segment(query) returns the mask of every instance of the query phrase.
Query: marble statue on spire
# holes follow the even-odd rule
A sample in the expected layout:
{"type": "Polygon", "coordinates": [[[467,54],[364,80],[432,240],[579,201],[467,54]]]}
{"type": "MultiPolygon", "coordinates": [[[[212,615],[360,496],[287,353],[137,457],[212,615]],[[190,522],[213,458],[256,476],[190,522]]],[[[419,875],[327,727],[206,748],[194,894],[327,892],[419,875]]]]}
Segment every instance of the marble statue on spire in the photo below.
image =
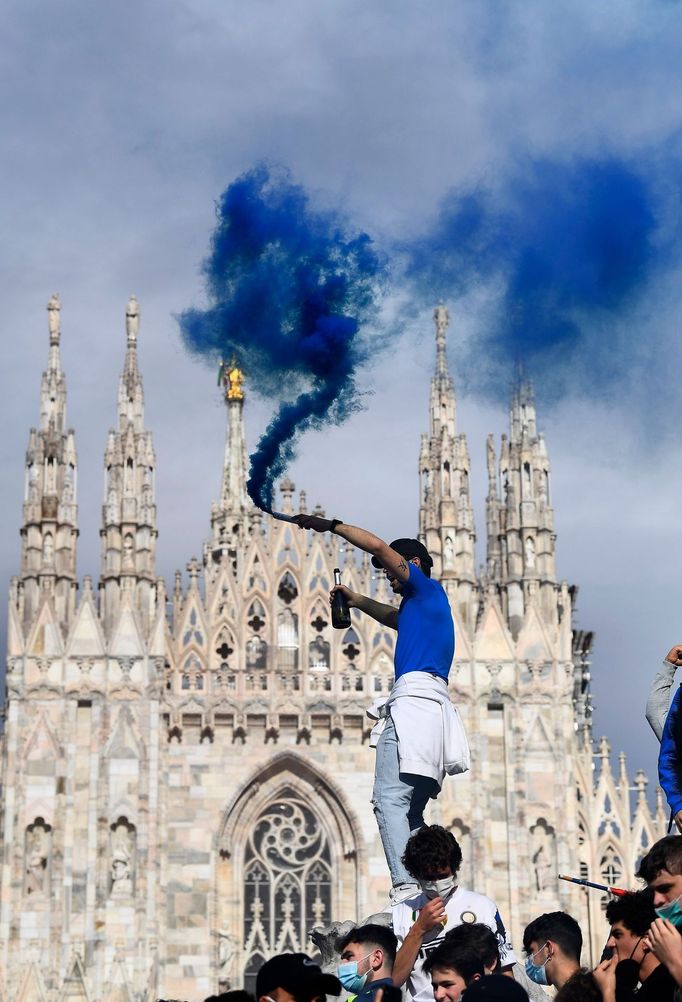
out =
{"type": "Polygon", "coordinates": [[[131,296],[127,304],[126,311],[126,331],[129,344],[134,343],[137,339],[139,328],[140,311],[138,302],[135,296],[131,296]]]}
{"type": "Polygon", "coordinates": [[[46,308],[48,313],[48,324],[51,343],[58,341],[60,334],[60,311],[61,307],[59,295],[56,293],[50,297],[46,308]]]}

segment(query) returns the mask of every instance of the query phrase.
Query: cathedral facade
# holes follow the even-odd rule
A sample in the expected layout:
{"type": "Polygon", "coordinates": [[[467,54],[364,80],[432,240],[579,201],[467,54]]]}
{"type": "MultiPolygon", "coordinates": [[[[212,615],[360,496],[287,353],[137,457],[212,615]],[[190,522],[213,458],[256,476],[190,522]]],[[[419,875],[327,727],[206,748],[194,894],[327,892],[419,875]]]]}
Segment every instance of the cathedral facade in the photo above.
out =
{"type": "MultiPolygon", "coordinates": [[[[139,306],[133,297],[126,309],[126,351],[118,389],[117,425],[106,441],[100,580],[77,579],[77,458],[74,432],[65,423],[66,388],[60,360],[60,302],[55,295],[48,304],[49,355],[41,386],[39,425],[28,434],[19,573],[10,584],[5,715],[1,752],[0,997],[4,1002],[146,1002],[163,996],[199,1000],[214,991],[250,984],[260,963],[275,951],[308,949],[308,932],[332,919],[360,919],[386,905],[389,880],[371,808],[373,761],[366,707],[391,687],[394,634],[355,612],[348,631],[331,630],[328,595],[336,565],[349,587],[391,602],[382,574],[336,536],[307,534],[261,514],[247,499],[243,375],[235,365],[224,370],[227,432],[220,499],[210,511],[210,530],[200,560],[192,559],[169,590],[156,573],[155,452],[146,422],[138,360],[139,306]]],[[[447,310],[435,310],[436,355],[428,422],[418,455],[421,504],[415,520],[451,602],[458,637],[449,689],[467,727],[472,753],[471,772],[448,780],[429,817],[452,830],[463,847],[462,883],[495,898],[518,950],[524,925],[541,911],[566,908],[588,929],[595,963],[605,934],[599,894],[556,880],[559,872],[630,885],[636,860],[667,826],[662,802],[650,813],[643,773],[630,780],[623,757],[614,775],[606,742],[593,749],[589,664],[591,637],[574,623],[575,588],[557,578],[549,461],[529,386],[516,389],[498,455],[488,438],[485,566],[477,570],[467,441],[457,427],[455,393],[446,360],[447,310]]],[[[285,479],[278,506],[287,513],[307,510],[305,494],[285,479]]]]}

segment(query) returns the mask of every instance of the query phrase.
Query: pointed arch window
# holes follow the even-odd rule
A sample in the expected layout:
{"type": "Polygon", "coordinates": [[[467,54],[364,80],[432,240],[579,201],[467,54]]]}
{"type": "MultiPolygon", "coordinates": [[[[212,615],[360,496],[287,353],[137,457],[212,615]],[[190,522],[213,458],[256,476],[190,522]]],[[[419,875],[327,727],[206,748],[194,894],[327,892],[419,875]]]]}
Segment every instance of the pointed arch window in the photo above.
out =
{"type": "Polygon", "coordinates": [[[297,584],[292,574],[287,571],[283,576],[280,581],[277,593],[279,600],[286,605],[290,605],[298,596],[299,592],[297,584]]]}
{"type": "Polygon", "coordinates": [[[289,607],[285,607],[278,615],[277,631],[278,659],[280,668],[294,670],[298,669],[298,653],[299,649],[298,628],[298,618],[289,607]]]}
{"type": "Polygon", "coordinates": [[[199,645],[203,645],[203,636],[197,622],[198,619],[196,609],[193,608],[190,614],[188,625],[183,637],[183,645],[187,646],[192,641],[199,645]]]}
{"type": "Polygon", "coordinates": [[[308,667],[310,671],[325,672],[329,670],[330,664],[330,644],[321,637],[317,636],[309,645],[308,667]]]}
{"type": "Polygon", "coordinates": [[[258,589],[265,592],[267,587],[265,578],[262,572],[261,564],[258,556],[256,555],[253,560],[247,581],[247,590],[258,589]]]}
{"type": "Polygon", "coordinates": [[[260,600],[256,599],[250,605],[247,614],[249,627],[255,632],[259,632],[266,624],[266,612],[265,608],[260,600]]]}
{"type": "Polygon", "coordinates": [[[306,951],[309,928],[329,922],[332,912],[331,851],[323,826],[313,810],[293,789],[286,787],[261,812],[249,834],[244,854],[244,904],[243,937],[245,960],[244,978],[246,991],[254,992],[256,974],[265,959],[276,953],[306,951]]]}
{"type": "Polygon", "coordinates": [[[248,669],[265,669],[267,666],[267,644],[262,637],[255,635],[246,643],[246,664],[248,669]]]}

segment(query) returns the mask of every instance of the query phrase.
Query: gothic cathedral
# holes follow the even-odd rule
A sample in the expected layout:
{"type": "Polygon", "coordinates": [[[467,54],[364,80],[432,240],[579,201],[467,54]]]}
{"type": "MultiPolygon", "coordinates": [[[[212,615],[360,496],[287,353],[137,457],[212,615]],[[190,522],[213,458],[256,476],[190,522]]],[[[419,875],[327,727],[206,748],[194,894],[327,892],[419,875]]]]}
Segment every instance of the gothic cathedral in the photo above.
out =
{"type": "MultiPolygon", "coordinates": [[[[361,919],[386,905],[388,877],[371,807],[373,764],[365,706],[390,688],[394,637],[380,625],[358,618],[344,634],[330,628],[328,598],[333,566],[341,566],[348,586],[390,601],[382,576],[337,537],[302,533],[263,515],[247,500],[243,375],[235,365],[224,370],[227,435],[220,499],[212,508],[202,559],[188,562],[186,580],[177,572],[170,595],[156,572],[155,456],[138,365],[139,306],[133,297],[126,309],[126,351],[117,397],[117,425],[106,440],[100,580],[77,579],[77,457],[74,431],[65,424],[66,384],[60,361],[60,301],[53,295],[48,305],[49,355],[41,386],[39,426],[29,432],[21,538],[21,570],[10,582],[5,718],[1,749],[0,999],[4,1002],[146,1002],[162,996],[194,999],[250,981],[263,959],[276,951],[309,949],[308,931],[333,919],[361,919]]],[[[663,804],[650,814],[641,771],[631,784],[623,756],[614,775],[606,741],[593,749],[589,664],[591,636],[573,623],[576,589],[557,578],[549,461],[529,386],[519,385],[511,402],[509,430],[496,456],[492,436],[488,440],[485,567],[477,571],[467,438],[457,429],[455,393],[446,360],[447,309],[435,309],[436,360],[429,401],[429,427],[419,450],[419,531],[449,596],[457,625],[457,651],[449,688],[471,738],[472,771],[447,782],[430,818],[452,829],[463,848],[462,883],[495,898],[518,949],[524,924],[541,911],[566,908],[591,930],[595,964],[602,939],[599,895],[555,879],[559,871],[627,884],[642,850],[666,831],[663,804]]],[[[306,512],[306,496],[285,479],[278,507],[306,512]]]]}

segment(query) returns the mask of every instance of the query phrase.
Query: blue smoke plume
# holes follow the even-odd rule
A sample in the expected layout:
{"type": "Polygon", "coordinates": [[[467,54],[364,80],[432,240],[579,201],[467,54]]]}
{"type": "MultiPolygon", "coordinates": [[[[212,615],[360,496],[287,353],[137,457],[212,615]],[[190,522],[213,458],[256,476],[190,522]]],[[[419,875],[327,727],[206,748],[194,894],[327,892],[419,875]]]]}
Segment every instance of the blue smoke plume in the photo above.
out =
{"type": "Polygon", "coordinates": [[[669,250],[659,237],[654,192],[643,174],[617,158],[557,163],[548,160],[523,164],[498,187],[486,186],[453,192],[445,200],[432,230],[406,247],[407,272],[420,300],[450,299],[467,293],[480,284],[486,286],[495,305],[458,368],[474,390],[496,395],[509,384],[509,374],[518,363],[532,376],[541,376],[541,385],[555,393],[577,388],[592,391],[605,389],[621,377],[631,355],[619,341],[617,321],[636,300],[669,250]]]}
{"type": "Polygon", "coordinates": [[[302,432],[329,423],[339,423],[361,406],[354,375],[369,353],[369,341],[364,329],[376,315],[386,279],[385,264],[365,233],[351,232],[339,213],[312,209],[304,189],[293,183],[287,171],[260,165],[237,178],[220,197],[209,257],[202,264],[209,304],[206,310],[190,309],[178,317],[183,338],[190,351],[214,359],[236,356],[257,392],[280,401],[287,392],[296,394],[294,401],[283,401],[253,454],[247,490],[255,505],[271,512],[274,484],[294,456],[295,442],[302,432]]]}

